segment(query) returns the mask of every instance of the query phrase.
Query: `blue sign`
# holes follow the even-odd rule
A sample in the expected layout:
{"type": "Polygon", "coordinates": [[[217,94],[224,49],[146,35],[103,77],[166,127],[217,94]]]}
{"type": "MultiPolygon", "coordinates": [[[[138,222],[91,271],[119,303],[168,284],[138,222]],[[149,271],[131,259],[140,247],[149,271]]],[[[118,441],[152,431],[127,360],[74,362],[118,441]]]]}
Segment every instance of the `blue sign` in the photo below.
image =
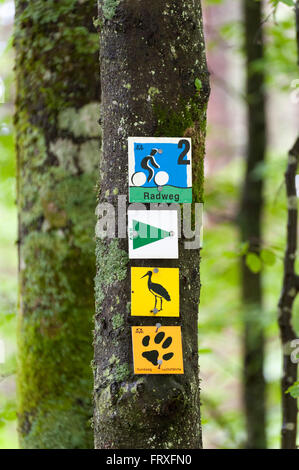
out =
{"type": "Polygon", "coordinates": [[[158,202],[175,203],[192,202],[192,176],[191,153],[191,139],[185,138],[137,138],[131,137],[128,139],[129,145],[129,198],[130,202],[158,202]]]}

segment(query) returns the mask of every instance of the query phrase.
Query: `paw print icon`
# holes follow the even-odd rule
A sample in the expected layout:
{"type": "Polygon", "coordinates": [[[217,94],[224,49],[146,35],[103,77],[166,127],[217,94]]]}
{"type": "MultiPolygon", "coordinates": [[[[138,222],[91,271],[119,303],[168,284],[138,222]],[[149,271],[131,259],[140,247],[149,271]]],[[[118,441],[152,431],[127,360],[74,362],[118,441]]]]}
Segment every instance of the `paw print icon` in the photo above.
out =
{"type": "Polygon", "coordinates": [[[134,370],[135,374],[180,374],[184,373],[183,366],[182,341],[181,336],[181,327],[177,326],[166,326],[158,329],[154,326],[145,327],[143,328],[143,334],[138,333],[139,327],[132,327],[133,356],[134,362],[134,370]]]}
{"type": "MultiPolygon", "coordinates": [[[[159,352],[157,349],[147,350],[142,353],[142,356],[155,366],[158,365],[159,370],[164,360],[168,361],[174,356],[174,352],[168,352],[162,355],[162,360],[159,356],[159,352]]],[[[156,334],[154,338],[154,345],[159,345],[163,340],[162,347],[164,349],[168,349],[172,342],[172,337],[168,336],[165,340],[165,332],[161,331],[156,334]]],[[[146,347],[150,345],[150,335],[145,335],[142,341],[142,345],[146,347]]]]}

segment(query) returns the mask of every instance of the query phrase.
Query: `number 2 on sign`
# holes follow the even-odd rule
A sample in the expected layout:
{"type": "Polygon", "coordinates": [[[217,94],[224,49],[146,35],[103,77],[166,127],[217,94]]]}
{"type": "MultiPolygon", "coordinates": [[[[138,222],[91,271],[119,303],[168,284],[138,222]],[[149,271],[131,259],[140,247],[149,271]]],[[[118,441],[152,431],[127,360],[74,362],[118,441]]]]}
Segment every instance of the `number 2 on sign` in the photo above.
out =
{"type": "Polygon", "coordinates": [[[184,139],[183,139],[178,142],[178,148],[182,148],[184,144],[185,146],[185,147],[182,153],[179,155],[178,160],[178,165],[190,165],[190,160],[186,159],[187,160],[184,160],[185,154],[186,156],[190,149],[190,144],[188,140],[184,139]]]}

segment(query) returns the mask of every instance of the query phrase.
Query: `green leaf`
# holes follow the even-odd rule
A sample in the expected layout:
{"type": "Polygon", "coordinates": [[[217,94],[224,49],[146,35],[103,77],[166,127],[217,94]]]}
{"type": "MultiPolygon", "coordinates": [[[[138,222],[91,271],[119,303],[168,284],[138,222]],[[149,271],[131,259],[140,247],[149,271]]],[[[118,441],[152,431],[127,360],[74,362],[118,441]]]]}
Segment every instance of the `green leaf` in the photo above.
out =
{"type": "Polygon", "coordinates": [[[222,0],[206,0],[205,4],[206,3],[208,5],[218,5],[222,3],[224,1],[222,0]]]}
{"type": "Polygon", "coordinates": [[[14,402],[10,401],[8,403],[7,401],[4,405],[0,410],[0,426],[2,426],[4,425],[6,421],[12,421],[16,419],[16,406],[14,402]]]}
{"type": "Polygon", "coordinates": [[[257,254],[251,252],[246,255],[246,264],[250,270],[254,273],[257,273],[261,270],[262,266],[261,260],[257,254]]]}
{"type": "Polygon", "coordinates": [[[286,393],[290,393],[291,396],[296,399],[297,398],[299,398],[299,381],[297,381],[291,386],[290,386],[286,392],[286,393]]]}
{"type": "Polygon", "coordinates": [[[239,253],[235,251],[230,250],[226,250],[224,251],[223,252],[223,256],[230,259],[235,259],[239,257],[239,253]]]}
{"type": "Polygon", "coordinates": [[[262,249],[260,253],[260,256],[264,264],[271,266],[275,264],[276,260],[276,258],[275,254],[271,251],[267,249],[262,249]]]}
{"type": "Polygon", "coordinates": [[[200,354],[208,354],[212,353],[212,349],[208,348],[201,348],[203,349],[199,349],[198,352],[200,354]]]}
{"type": "Polygon", "coordinates": [[[247,240],[246,242],[242,242],[240,245],[240,255],[242,256],[246,254],[247,254],[249,247],[249,243],[247,240]]]}
{"type": "Polygon", "coordinates": [[[287,5],[288,6],[294,6],[295,3],[294,0],[270,0],[270,2],[276,9],[279,3],[283,3],[287,5]]]}
{"type": "Polygon", "coordinates": [[[200,91],[202,87],[202,83],[200,79],[198,78],[196,78],[195,81],[195,86],[198,92],[199,91],[200,91]]]}

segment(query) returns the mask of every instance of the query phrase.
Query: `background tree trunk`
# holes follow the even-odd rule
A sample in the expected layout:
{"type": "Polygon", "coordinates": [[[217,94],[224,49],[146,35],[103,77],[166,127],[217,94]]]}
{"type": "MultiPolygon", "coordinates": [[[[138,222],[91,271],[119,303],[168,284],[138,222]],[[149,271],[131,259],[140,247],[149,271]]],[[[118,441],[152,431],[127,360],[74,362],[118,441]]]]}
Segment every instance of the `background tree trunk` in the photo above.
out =
{"type": "MultiPolygon", "coordinates": [[[[259,164],[263,163],[265,157],[266,139],[266,129],[264,79],[263,71],[254,69],[255,62],[263,59],[262,1],[244,0],[243,6],[244,12],[245,34],[246,77],[248,133],[246,168],[241,205],[240,219],[241,239],[245,242],[249,242],[249,252],[259,253],[261,246],[261,220],[263,205],[263,179],[255,174],[259,164]]],[[[243,256],[241,263],[242,285],[242,300],[244,307],[244,327],[243,386],[247,433],[247,448],[266,448],[265,395],[265,381],[263,373],[264,355],[264,335],[263,331],[261,274],[253,272],[247,267],[243,256]]]]}
{"type": "MultiPolygon", "coordinates": [[[[281,430],[281,449],[297,449],[298,412],[298,401],[288,391],[289,387],[295,383],[298,379],[298,363],[291,361],[292,342],[297,336],[293,324],[293,311],[295,299],[299,292],[299,277],[295,270],[296,256],[297,253],[298,199],[296,192],[296,182],[295,180],[298,169],[299,153],[299,136],[289,152],[287,168],[285,174],[285,179],[288,211],[287,222],[287,236],[284,263],[284,272],[282,288],[278,306],[279,307],[278,320],[282,345],[283,358],[281,386],[282,425],[281,430]]],[[[297,53],[297,63],[299,66],[299,0],[295,4],[295,18],[297,53]]]]}
{"type": "Polygon", "coordinates": [[[95,268],[94,245],[95,170],[98,166],[100,151],[98,118],[99,113],[98,36],[91,21],[96,14],[96,6],[93,0],[82,1],[70,0],[37,0],[27,1],[17,0],[15,35],[17,95],[15,120],[18,167],[19,248],[20,313],[19,318],[19,336],[18,410],[20,443],[22,448],[88,448],[93,446],[89,420],[91,416],[92,372],[90,366],[92,355],[93,280],[95,268]]]}
{"type": "MultiPolygon", "coordinates": [[[[200,283],[199,272],[199,250],[184,250],[181,242],[179,260],[151,260],[129,261],[127,253],[127,239],[97,239],[96,314],[95,339],[95,408],[94,419],[96,448],[198,448],[202,446],[201,437],[198,367],[197,322],[200,283]],[[146,375],[134,376],[130,326],[135,325],[155,325],[155,319],[143,317],[130,317],[130,266],[152,266],[178,266],[180,270],[181,315],[179,319],[163,318],[162,325],[182,325],[182,332],[185,374],[164,376],[146,375]]],[[[193,144],[193,202],[201,201],[203,196],[203,166],[207,103],[209,90],[202,25],[200,0],[186,1],[176,0],[169,3],[164,0],[148,1],[126,0],[109,2],[105,0],[100,2],[101,36],[101,77],[103,108],[103,158],[101,168],[101,187],[100,200],[117,204],[116,194],[126,195],[128,190],[127,169],[127,136],[191,136],[193,144]],[[194,84],[196,77],[202,81],[200,94],[194,84]]]]}
{"type": "Polygon", "coordinates": [[[288,213],[287,224],[287,240],[284,261],[284,272],[282,288],[278,306],[279,308],[278,320],[282,345],[283,357],[283,362],[281,386],[282,423],[281,434],[281,448],[286,449],[296,449],[297,431],[297,418],[298,412],[297,399],[291,396],[288,392],[289,387],[297,381],[298,364],[291,360],[292,345],[292,341],[296,340],[296,332],[293,326],[293,306],[299,290],[299,278],[295,271],[295,266],[297,247],[297,229],[298,215],[295,179],[297,173],[299,154],[299,136],[289,153],[287,169],[285,173],[285,179],[287,198],[288,213]]]}

